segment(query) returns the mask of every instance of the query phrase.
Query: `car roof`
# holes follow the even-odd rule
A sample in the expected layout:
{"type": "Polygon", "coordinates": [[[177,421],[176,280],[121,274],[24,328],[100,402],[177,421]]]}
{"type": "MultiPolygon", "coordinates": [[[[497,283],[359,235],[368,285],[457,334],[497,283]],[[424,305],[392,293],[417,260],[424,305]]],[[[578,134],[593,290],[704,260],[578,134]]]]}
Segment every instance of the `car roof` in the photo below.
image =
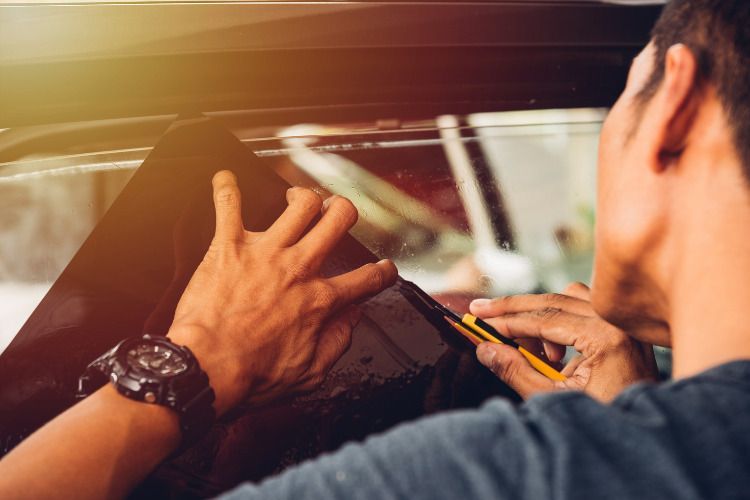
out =
{"type": "Polygon", "coordinates": [[[645,43],[660,6],[650,5],[624,5],[590,1],[526,1],[440,2],[253,2],[137,3],[0,5],[0,72],[0,126],[191,111],[207,111],[272,107],[346,104],[392,100],[423,99],[417,90],[443,80],[444,96],[475,86],[477,92],[459,98],[466,100],[487,98],[487,84],[511,78],[520,86],[535,76],[513,77],[535,72],[551,84],[557,79],[580,92],[588,85],[575,83],[575,58],[603,67],[616,65],[618,79],[634,53],[645,43]],[[350,99],[352,92],[368,91],[368,95],[350,99]],[[552,76],[557,65],[565,75],[552,76]],[[454,78],[454,72],[463,72],[467,78],[454,78]]]}

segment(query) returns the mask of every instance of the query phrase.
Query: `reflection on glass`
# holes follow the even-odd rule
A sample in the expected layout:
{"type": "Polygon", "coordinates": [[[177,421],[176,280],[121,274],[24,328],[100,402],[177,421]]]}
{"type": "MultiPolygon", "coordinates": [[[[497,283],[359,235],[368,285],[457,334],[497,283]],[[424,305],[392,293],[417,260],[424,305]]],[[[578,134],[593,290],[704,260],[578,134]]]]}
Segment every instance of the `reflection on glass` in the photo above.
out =
{"type": "MultiPolygon", "coordinates": [[[[360,220],[353,234],[377,255],[394,259],[403,275],[456,308],[463,310],[471,297],[559,289],[571,280],[588,281],[592,259],[597,136],[604,117],[604,110],[580,109],[482,113],[465,117],[445,116],[420,122],[383,121],[376,126],[357,124],[342,126],[303,124],[277,130],[275,137],[259,137],[256,129],[237,129],[232,131],[289,182],[349,197],[360,210],[360,220]]],[[[118,152],[99,152],[93,145],[91,154],[20,158],[0,165],[0,353],[12,338],[149,151],[147,147],[118,152]]],[[[5,145],[0,131],[0,152],[5,145]]]]}
{"type": "MultiPolygon", "coordinates": [[[[1,353],[32,312],[133,173],[142,160],[133,160],[131,153],[120,159],[110,154],[65,158],[31,158],[11,163],[0,164],[0,305],[0,351],[1,353]]],[[[0,150],[3,144],[0,132],[0,150]]]]}
{"type": "Polygon", "coordinates": [[[390,131],[373,134],[346,134],[344,130],[320,125],[300,125],[282,130],[281,148],[255,150],[292,183],[306,185],[350,198],[360,210],[360,221],[353,234],[377,255],[394,259],[403,275],[433,294],[443,295],[458,308],[472,297],[561,289],[568,281],[588,281],[592,260],[597,139],[605,111],[588,109],[475,114],[462,119],[452,116],[439,117],[432,129],[390,131]]]}

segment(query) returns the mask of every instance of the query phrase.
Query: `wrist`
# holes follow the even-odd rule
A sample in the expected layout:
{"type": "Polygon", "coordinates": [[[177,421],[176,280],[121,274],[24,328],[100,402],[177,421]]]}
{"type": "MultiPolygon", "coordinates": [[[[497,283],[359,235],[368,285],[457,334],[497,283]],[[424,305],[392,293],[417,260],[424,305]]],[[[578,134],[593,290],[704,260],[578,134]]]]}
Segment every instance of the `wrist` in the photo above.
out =
{"type": "Polygon", "coordinates": [[[215,393],[215,400],[213,404],[217,417],[222,415],[238,403],[243,393],[241,386],[241,377],[236,365],[231,359],[227,359],[226,351],[217,347],[209,331],[205,327],[194,325],[173,325],[167,335],[172,342],[189,348],[197,360],[202,370],[208,375],[209,384],[215,393]]]}
{"type": "Polygon", "coordinates": [[[170,409],[163,406],[143,403],[124,397],[110,384],[106,384],[91,397],[87,399],[88,403],[105,412],[113,419],[118,419],[127,423],[126,427],[135,434],[142,436],[148,436],[148,440],[153,446],[152,454],[157,458],[157,462],[178,448],[182,438],[178,414],[170,409]]]}

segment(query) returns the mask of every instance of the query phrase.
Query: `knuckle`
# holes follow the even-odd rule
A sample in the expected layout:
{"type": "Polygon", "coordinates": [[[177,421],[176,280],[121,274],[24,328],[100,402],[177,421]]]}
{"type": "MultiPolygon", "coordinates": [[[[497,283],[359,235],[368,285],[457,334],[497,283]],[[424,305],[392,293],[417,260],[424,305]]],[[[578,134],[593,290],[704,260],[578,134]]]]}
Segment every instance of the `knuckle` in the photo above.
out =
{"type": "Polygon", "coordinates": [[[239,200],[239,192],[237,188],[233,186],[222,186],[216,190],[214,197],[216,205],[222,207],[237,207],[239,200]]]}
{"type": "Polygon", "coordinates": [[[508,359],[501,363],[498,359],[498,355],[493,362],[493,370],[499,378],[509,383],[513,382],[517,377],[519,366],[518,361],[512,358],[508,359]]]}
{"type": "Polygon", "coordinates": [[[385,285],[385,277],[380,267],[375,264],[371,263],[366,265],[366,273],[369,289],[375,291],[383,289],[385,285]]]}
{"type": "Polygon", "coordinates": [[[549,307],[554,307],[557,303],[558,305],[564,302],[570,298],[565,295],[556,293],[543,294],[544,302],[552,305],[549,307]]]}
{"type": "Polygon", "coordinates": [[[322,322],[320,315],[307,313],[303,315],[300,321],[300,331],[305,332],[316,332],[320,329],[322,322]]]}
{"type": "Polygon", "coordinates": [[[497,297],[491,300],[490,305],[490,314],[497,316],[502,315],[507,312],[514,310],[517,299],[515,296],[500,296],[502,297],[497,297]]]}
{"type": "Polygon", "coordinates": [[[324,310],[328,310],[334,307],[338,300],[338,295],[334,287],[328,284],[322,283],[318,285],[315,295],[316,302],[319,307],[324,310]]]}
{"type": "Polygon", "coordinates": [[[542,320],[546,322],[551,322],[556,320],[560,315],[562,311],[558,308],[554,307],[545,307],[535,311],[535,314],[542,320]]]}
{"type": "Polygon", "coordinates": [[[498,297],[492,300],[492,305],[496,307],[504,308],[511,305],[515,302],[515,296],[501,296],[503,297],[498,297]]]}
{"type": "Polygon", "coordinates": [[[227,241],[214,238],[204,258],[204,260],[212,262],[222,267],[234,265],[241,262],[243,257],[243,248],[234,241],[227,241]]]}
{"type": "Polygon", "coordinates": [[[287,265],[286,270],[286,275],[293,281],[299,281],[303,280],[308,277],[311,271],[310,266],[305,262],[300,260],[296,260],[296,261],[287,265]]]}

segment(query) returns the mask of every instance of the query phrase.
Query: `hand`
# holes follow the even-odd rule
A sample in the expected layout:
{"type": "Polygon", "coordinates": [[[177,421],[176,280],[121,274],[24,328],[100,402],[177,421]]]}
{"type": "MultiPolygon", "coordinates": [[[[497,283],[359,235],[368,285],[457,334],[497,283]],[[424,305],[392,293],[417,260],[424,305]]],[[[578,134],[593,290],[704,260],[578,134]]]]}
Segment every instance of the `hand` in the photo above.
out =
{"type": "Polygon", "coordinates": [[[241,214],[241,195],[233,174],[224,170],[216,174],[213,181],[216,216],[216,233],[207,253],[191,279],[177,307],[169,336],[176,343],[186,345],[194,352],[216,393],[215,409],[219,415],[246,398],[255,405],[285,395],[314,389],[350,345],[351,333],[361,314],[354,303],[378,293],[395,282],[397,271],[391,261],[381,261],[338,276],[323,279],[319,273],[322,263],[357,220],[357,209],[346,199],[334,195],[323,203],[318,195],[308,189],[292,188],[287,192],[288,208],[266,232],[245,231],[241,214]],[[322,208],[322,218],[306,232],[322,208]]]}
{"type": "Polygon", "coordinates": [[[571,285],[561,294],[529,295],[505,297],[492,300],[478,300],[471,303],[471,312],[486,321],[505,335],[513,339],[532,338],[541,340],[548,359],[553,362],[560,362],[565,354],[565,346],[573,346],[578,353],[563,369],[562,373],[568,377],[565,382],[554,382],[536,371],[516,349],[504,345],[484,343],[477,347],[478,360],[525,398],[541,392],[560,390],[583,390],[596,399],[609,402],[626,387],[638,381],[656,379],[657,370],[652,347],[634,340],[628,334],[603,320],[594,311],[590,303],[590,290],[584,285],[576,283],[571,285]]]}

